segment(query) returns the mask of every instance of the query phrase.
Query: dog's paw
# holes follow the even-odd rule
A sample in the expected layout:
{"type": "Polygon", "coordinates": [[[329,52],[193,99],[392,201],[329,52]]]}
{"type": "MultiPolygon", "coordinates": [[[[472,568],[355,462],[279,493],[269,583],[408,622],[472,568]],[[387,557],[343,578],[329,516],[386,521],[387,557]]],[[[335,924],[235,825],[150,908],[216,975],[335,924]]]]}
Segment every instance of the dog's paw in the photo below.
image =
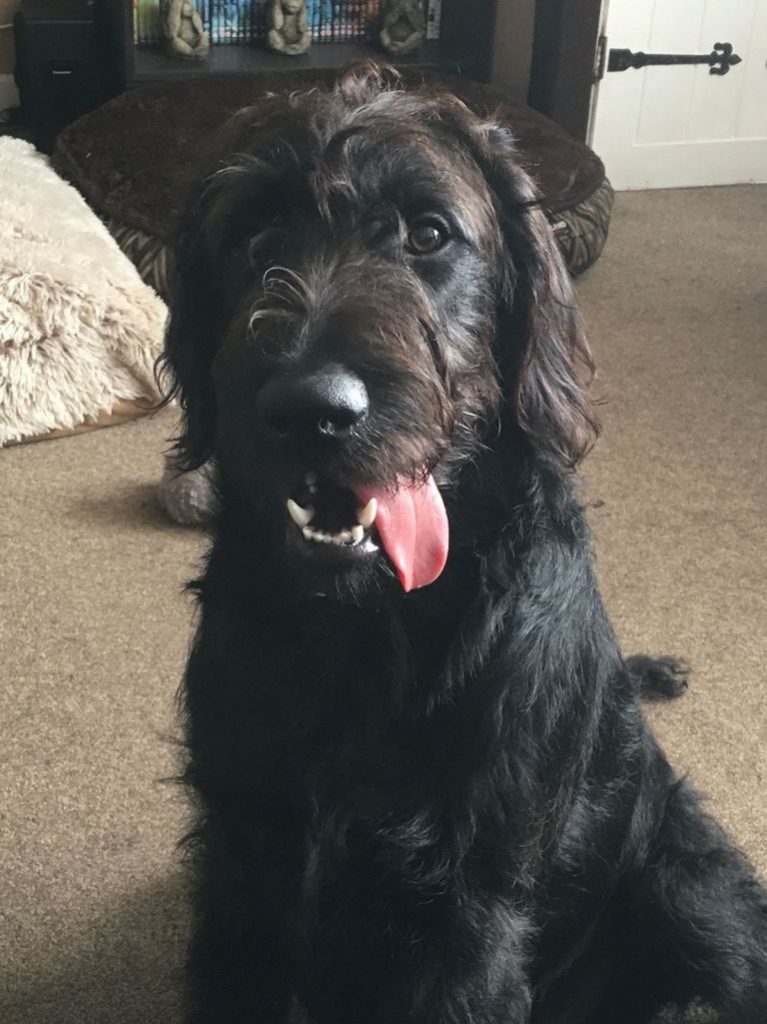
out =
{"type": "Polygon", "coordinates": [[[654,657],[643,655],[635,655],[627,659],[626,666],[631,676],[635,681],[640,695],[646,699],[674,699],[683,695],[688,687],[692,668],[684,661],[670,656],[654,657]]]}
{"type": "Polygon", "coordinates": [[[215,516],[217,501],[213,479],[214,467],[211,459],[196,470],[184,471],[179,469],[173,457],[167,456],[165,462],[165,468],[158,490],[160,504],[171,519],[182,525],[189,526],[206,526],[215,516]]]}

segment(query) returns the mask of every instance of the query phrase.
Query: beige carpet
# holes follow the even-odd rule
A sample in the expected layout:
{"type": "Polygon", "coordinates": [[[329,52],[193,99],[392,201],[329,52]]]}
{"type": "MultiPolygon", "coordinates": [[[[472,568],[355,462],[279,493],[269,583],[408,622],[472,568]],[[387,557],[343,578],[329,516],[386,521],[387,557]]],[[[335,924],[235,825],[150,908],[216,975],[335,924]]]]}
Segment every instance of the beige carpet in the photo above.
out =
{"type": "MultiPolygon", "coordinates": [[[[164,438],[174,429],[173,414],[87,435],[0,452],[3,559],[0,616],[3,709],[0,715],[0,1020],[5,1024],[177,1024],[180,956],[186,927],[182,884],[174,847],[185,817],[181,793],[159,780],[173,771],[174,695],[190,630],[191,606],[179,591],[203,549],[200,537],[166,524],[154,500],[164,438]]],[[[627,649],[684,654],[696,668],[692,690],[683,701],[651,712],[671,759],[711,796],[711,804],[763,869],[767,869],[767,711],[764,680],[767,657],[767,291],[767,186],[621,195],[617,202],[612,235],[603,258],[579,287],[602,373],[604,436],[587,469],[603,590],[627,649]]]]}

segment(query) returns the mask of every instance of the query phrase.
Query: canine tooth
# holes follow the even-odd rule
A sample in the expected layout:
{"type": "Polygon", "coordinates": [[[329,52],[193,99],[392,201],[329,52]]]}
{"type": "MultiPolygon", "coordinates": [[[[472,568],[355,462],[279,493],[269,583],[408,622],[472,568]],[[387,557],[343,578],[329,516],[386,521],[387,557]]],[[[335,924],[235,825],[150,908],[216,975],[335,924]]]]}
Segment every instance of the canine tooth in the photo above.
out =
{"type": "Polygon", "coordinates": [[[373,497],[364,508],[357,510],[357,517],[358,521],[365,529],[369,529],[374,523],[377,513],[377,499],[373,497]]]}
{"type": "MultiPolygon", "coordinates": [[[[358,524],[351,529],[351,538],[353,542],[358,543],[362,541],[364,536],[365,530],[364,525],[358,524]]],[[[373,501],[376,499],[372,499],[373,501]]]]}
{"type": "Polygon", "coordinates": [[[291,499],[287,499],[287,508],[290,515],[294,522],[301,528],[306,527],[311,521],[313,514],[313,510],[304,508],[291,499]]]}

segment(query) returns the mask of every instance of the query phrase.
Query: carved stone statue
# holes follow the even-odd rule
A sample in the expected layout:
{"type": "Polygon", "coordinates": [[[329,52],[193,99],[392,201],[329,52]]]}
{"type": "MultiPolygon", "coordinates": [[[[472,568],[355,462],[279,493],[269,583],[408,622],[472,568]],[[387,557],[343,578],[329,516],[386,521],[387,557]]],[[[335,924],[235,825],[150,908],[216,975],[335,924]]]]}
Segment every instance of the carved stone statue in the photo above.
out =
{"type": "Polygon", "coordinates": [[[300,55],[308,51],[311,41],[311,35],[309,27],[306,0],[273,0],[269,15],[268,45],[272,50],[289,55],[300,55]]]}
{"type": "Polygon", "coordinates": [[[167,52],[172,56],[190,60],[202,60],[208,57],[210,46],[209,34],[204,30],[200,15],[190,0],[161,0],[161,8],[162,28],[167,52]]]}
{"type": "Polygon", "coordinates": [[[425,39],[426,23],[423,0],[389,0],[385,2],[383,26],[380,35],[380,41],[385,50],[397,56],[418,50],[425,39]]]}

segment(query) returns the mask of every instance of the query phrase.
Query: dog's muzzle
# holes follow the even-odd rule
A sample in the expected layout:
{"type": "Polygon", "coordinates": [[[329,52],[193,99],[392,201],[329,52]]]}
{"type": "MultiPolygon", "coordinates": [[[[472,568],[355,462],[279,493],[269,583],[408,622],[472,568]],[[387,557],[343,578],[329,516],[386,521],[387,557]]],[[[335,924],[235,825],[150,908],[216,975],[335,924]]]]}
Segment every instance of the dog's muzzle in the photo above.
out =
{"type": "MultiPolygon", "coordinates": [[[[286,503],[290,542],[306,555],[331,561],[348,563],[375,555],[382,546],[406,591],[427,585],[440,576],[448,555],[448,525],[444,503],[432,475],[417,483],[403,479],[365,486],[338,482],[311,470],[286,503]]],[[[262,389],[256,402],[259,417],[274,441],[299,451],[311,464],[312,455],[330,447],[342,447],[371,412],[368,392],[362,379],[345,367],[333,364],[306,373],[290,372],[275,376],[262,389]]]]}

